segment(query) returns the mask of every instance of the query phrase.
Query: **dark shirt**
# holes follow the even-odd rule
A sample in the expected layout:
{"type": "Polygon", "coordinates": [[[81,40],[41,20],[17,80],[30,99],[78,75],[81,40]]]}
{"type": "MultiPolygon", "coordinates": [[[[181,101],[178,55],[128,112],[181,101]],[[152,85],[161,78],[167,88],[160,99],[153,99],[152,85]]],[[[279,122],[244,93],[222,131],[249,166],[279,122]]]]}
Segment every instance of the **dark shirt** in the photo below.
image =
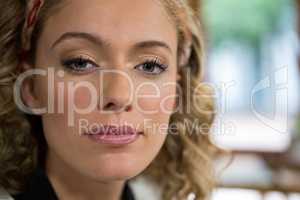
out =
{"type": "MultiPolygon", "coordinates": [[[[46,174],[42,168],[37,168],[33,174],[29,182],[27,189],[23,192],[16,195],[12,195],[12,197],[16,200],[58,200],[58,198],[46,174]]],[[[129,185],[127,181],[125,185],[122,192],[122,196],[121,200],[135,200],[132,190],[129,185]]]]}

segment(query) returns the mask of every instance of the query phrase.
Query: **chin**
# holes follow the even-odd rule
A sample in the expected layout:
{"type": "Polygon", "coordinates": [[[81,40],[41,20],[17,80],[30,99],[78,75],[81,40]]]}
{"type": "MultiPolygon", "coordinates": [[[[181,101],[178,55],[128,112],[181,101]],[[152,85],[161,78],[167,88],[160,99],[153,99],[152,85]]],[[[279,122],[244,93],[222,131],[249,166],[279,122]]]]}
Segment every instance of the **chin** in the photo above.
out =
{"type": "Polygon", "coordinates": [[[127,180],[132,178],[140,174],[147,167],[148,163],[149,162],[143,163],[142,164],[141,160],[135,160],[116,158],[112,158],[104,162],[103,161],[95,162],[92,166],[88,166],[86,173],[88,173],[91,178],[96,179],[100,181],[110,181],[127,180]]]}

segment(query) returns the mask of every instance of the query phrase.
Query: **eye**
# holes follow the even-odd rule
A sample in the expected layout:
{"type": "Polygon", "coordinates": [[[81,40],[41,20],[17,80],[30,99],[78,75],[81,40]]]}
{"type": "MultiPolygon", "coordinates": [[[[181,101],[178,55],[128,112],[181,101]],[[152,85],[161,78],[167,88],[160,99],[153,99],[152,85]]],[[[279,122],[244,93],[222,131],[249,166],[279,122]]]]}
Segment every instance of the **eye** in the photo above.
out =
{"type": "Polygon", "coordinates": [[[97,67],[99,66],[92,61],[92,60],[81,57],[76,57],[78,58],[65,59],[67,60],[62,61],[62,65],[68,69],[69,70],[80,73],[90,72],[91,71],[97,67]]]}
{"type": "Polygon", "coordinates": [[[167,66],[163,64],[161,64],[159,60],[157,59],[159,58],[154,58],[156,59],[148,60],[142,64],[136,66],[135,68],[139,68],[138,69],[143,71],[147,74],[154,75],[160,74],[166,70],[167,68],[167,66]]]}

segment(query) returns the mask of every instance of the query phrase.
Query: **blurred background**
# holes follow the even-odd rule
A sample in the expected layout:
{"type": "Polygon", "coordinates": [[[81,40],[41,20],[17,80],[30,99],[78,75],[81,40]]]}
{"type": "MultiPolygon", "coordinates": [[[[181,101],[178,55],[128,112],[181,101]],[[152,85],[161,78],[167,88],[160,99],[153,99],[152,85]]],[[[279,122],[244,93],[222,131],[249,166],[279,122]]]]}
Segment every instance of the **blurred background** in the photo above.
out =
{"type": "Polygon", "coordinates": [[[223,170],[229,158],[220,159],[217,163],[219,182],[219,187],[213,195],[213,200],[300,200],[300,119],[299,92],[300,82],[299,61],[299,32],[300,0],[252,0],[248,1],[240,0],[199,0],[191,2],[198,8],[203,22],[207,52],[206,59],[207,65],[205,75],[206,79],[216,91],[217,118],[212,129],[213,140],[221,147],[232,151],[233,159],[229,167],[223,170]]]}

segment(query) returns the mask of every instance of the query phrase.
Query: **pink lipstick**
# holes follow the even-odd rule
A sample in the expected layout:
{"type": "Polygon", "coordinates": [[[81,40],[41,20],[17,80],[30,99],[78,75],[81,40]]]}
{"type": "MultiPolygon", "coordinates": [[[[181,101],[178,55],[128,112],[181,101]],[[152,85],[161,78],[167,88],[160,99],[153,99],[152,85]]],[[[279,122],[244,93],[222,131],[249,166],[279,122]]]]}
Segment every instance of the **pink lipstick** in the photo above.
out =
{"type": "Polygon", "coordinates": [[[106,125],[102,126],[97,129],[95,129],[90,132],[83,134],[89,137],[92,140],[99,143],[109,144],[122,145],[129,144],[137,140],[142,133],[137,131],[133,128],[129,126],[119,126],[106,125]]]}

